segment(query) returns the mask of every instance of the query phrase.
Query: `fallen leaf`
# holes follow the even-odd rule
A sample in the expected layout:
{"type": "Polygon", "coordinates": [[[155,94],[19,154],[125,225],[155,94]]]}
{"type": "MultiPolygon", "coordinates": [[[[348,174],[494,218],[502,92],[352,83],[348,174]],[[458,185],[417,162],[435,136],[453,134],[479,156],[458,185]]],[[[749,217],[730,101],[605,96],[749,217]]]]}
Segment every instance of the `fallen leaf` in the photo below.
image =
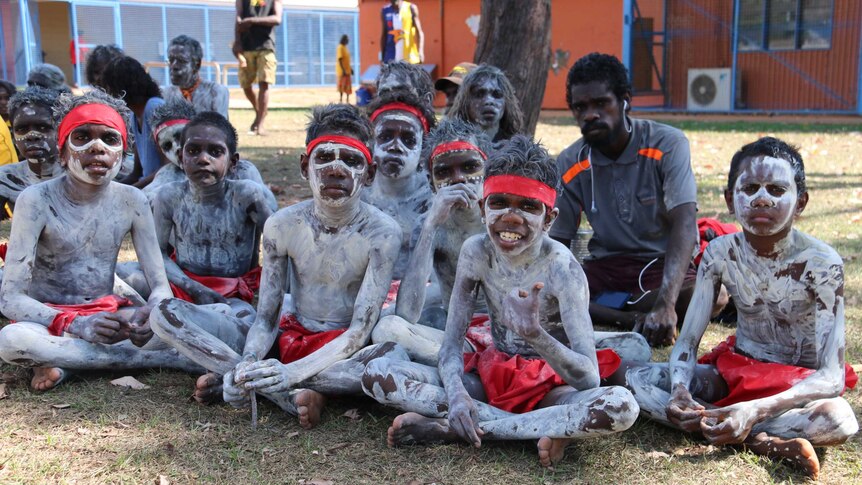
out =
{"type": "Polygon", "coordinates": [[[91,431],[85,428],[77,428],[77,433],[82,435],[86,435],[91,434],[91,431]]]}
{"type": "Polygon", "coordinates": [[[175,452],[175,446],[171,443],[166,441],[163,445],[165,449],[165,452],[169,455],[173,455],[175,452]]]}
{"type": "Polygon", "coordinates": [[[115,421],[117,422],[113,423],[123,428],[127,428],[126,429],[130,427],[131,426],[120,421],[115,421]]]}
{"type": "Polygon", "coordinates": [[[646,452],[646,456],[650,458],[657,459],[664,458],[668,458],[671,456],[670,455],[664,452],[660,451],[652,451],[647,453],[646,452]]]}
{"type": "Polygon", "coordinates": [[[337,451],[350,445],[350,443],[348,442],[343,442],[335,445],[327,449],[326,451],[329,455],[337,451]]]}
{"type": "Polygon", "coordinates": [[[0,383],[10,383],[14,382],[18,379],[17,378],[16,374],[12,373],[4,373],[0,374],[0,383]]]}
{"type": "Polygon", "coordinates": [[[361,417],[357,408],[353,408],[346,411],[342,416],[343,416],[355,421],[361,419],[361,417]]]}
{"type": "Polygon", "coordinates": [[[163,475],[159,475],[157,482],[156,480],[157,485],[170,485],[171,483],[167,476],[163,475]]]}
{"type": "Polygon", "coordinates": [[[305,482],[306,485],[334,485],[335,482],[330,480],[318,479],[312,479],[305,482]]]}
{"type": "Polygon", "coordinates": [[[319,455],[319,451],[317,450],[313,450],[312,453],[314,455],[319,455]]]}
{"type": "Polygon", "coordinates": [[[290,433],[287,435],[287,438],[293,438],[300,435],[300,433],[299,431],[295,431],[290,433]]]}
{"type": "Polygon", "coordinates": [[[137,390],[149,389],[149,387],[131,376],[125,376],[111,381],[109,382],[113,385],[122,387],[126,387],[137,390]]]}
{"type": "Polygon", "coordinates": [[[0,400],[4,399],[9,396],[8,395],[6,391],[6,384],[4,383],[0,383],[0,400]]]}
{"type": "Polygon", "coordinates": [[[55,409],[66,409],[71,407],[71,404],[54,404],[50,406],[55,409]]]}

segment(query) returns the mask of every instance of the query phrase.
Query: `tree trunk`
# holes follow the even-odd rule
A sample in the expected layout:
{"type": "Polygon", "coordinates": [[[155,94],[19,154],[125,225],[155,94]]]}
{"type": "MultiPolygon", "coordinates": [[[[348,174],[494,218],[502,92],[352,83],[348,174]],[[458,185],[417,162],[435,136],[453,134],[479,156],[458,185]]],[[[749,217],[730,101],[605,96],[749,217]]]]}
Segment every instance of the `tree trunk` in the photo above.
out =
{"type": "Polygon", "coordinates": [[[524,116],[524,132],[531,135],[534,133],[542,105],[550,62],[551,12],[551,0],[481,0],[481,16],[474,62],[490,64],[503,70],[512,84],[519,99],[524,116]]]}

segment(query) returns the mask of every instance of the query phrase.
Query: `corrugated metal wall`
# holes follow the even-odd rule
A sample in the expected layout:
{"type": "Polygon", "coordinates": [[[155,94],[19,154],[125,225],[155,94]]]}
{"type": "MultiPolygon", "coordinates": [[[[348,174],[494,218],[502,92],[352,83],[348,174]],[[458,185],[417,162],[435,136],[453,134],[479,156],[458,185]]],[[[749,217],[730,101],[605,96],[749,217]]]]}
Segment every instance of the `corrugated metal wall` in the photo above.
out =
{"type": "MultiPolygon", "coordinates": [[[[737,109],[768,110],[789,110],[856,111],[859,76],[860,36],[862,29],[862,0],[834,0],[831,45],[828,49],[810,50],[793,50],[741,51],[737,53],[737,109]]],[[[732,67],[733,58],[734,0],[670,0],[668,4],[666,24],[668,39],[668,108],[685,109],[687,100],[687,73],[690,68],[732,67]]],[[[638,0],[644,4],[651,0],[638,0]]]]}

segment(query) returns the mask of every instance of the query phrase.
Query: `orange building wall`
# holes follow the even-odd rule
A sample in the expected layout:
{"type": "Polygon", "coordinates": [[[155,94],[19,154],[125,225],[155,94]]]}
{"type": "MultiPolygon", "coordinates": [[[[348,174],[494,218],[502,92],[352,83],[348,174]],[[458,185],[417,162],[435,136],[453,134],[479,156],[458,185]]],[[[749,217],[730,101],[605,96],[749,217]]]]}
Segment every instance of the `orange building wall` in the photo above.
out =
{"type": "MultiPolygon", "coordinates": [[[[741,108],[764,110],[819,110],[850,111],[856,109],[859,71],[860,33],[862,26],[862,2],[855,0],[835,0],[831,49],[805,50],[737,52],[737,97],[741,108]]],[[[669,40],[668,75],[669,79],[670,107],[685,108],[687,101],[687,73],[690,68],[732,67],[733,2],[722,0],[695,0],[690,2],[668,2],[667,19],[669,40]]]]}
{"type": "MultiPolygon", "coordinates": [[[[569,68],[579,57],[594,51],[600,51],[622,57],[622,0],[608,0],[601,2],[589,0],[554,0],[552,4],[552,27],[551,50],[568,52],[568,61],[560,66],[557,73],[549,70],[543,109],[567,109],[565,101],[565,79],[569,68]]],[[[473,60],[476,38],[467,26],[467,18],[480,13],[480,0],[416,0],[425,37],[425,63],[437,65],[435,78],[445,76],[454,65],[460,62],[473,60]]],[[[362,66],[368,66],[379,63],[381,25],[381,10],[388,2],[384,0],[359,0],[360,49],[362,66]]],[[[442,100],[442,96],[438,96],[438,103],[442,100]]]]}

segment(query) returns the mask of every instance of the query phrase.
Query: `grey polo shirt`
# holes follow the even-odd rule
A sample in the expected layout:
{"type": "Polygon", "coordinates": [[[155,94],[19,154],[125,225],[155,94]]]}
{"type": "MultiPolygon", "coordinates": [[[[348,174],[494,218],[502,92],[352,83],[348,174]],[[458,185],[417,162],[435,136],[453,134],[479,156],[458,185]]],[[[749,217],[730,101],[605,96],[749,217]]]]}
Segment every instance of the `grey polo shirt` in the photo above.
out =
{"type": "Polygon", "coordinates": [[[647,120],[631,119],[633,130],[628,146],[617,160],[609,160],[597,150],[590,150],[582,138],[564,150],[556,160],[562,177],[563,189],[555,204],[560,212],[550,231],[550,236],[565,239],[574,239],[579,225],[581,213],[585,213],[595,233],[589,243],[590,260],[622,255],[651,259],[665,256],[671,224],[668,211],[682,204],[696,202],[696,186],[691,166],[688,140],[681,131],[669,126],[647,120]]]}

